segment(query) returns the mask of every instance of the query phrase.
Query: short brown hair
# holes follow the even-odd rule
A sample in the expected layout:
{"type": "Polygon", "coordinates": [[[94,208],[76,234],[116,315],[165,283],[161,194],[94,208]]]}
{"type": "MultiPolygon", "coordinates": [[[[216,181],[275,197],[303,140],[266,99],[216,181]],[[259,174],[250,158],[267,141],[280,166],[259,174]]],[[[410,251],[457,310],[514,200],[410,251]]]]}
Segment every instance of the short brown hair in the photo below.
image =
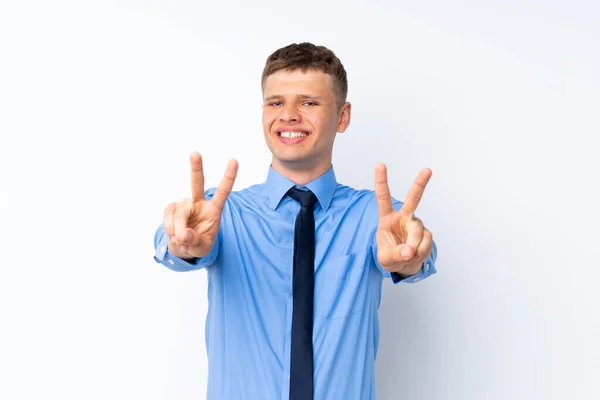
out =
{"type": "Polygon", "coordinates": [[[300,44],[293,43],[277,50],[268,57],[262,74],[261,85],[263,89],[267,77],[280,70],[294,70],[299,69],[303,72],[310,70],[320,71],[332,76],[333,84],[337,97],[338,109],[346,102],[348,88],[346,71],[338,57],[329,49],[323,46],[317,46],[311,43],[305,42],[300,44]]]}

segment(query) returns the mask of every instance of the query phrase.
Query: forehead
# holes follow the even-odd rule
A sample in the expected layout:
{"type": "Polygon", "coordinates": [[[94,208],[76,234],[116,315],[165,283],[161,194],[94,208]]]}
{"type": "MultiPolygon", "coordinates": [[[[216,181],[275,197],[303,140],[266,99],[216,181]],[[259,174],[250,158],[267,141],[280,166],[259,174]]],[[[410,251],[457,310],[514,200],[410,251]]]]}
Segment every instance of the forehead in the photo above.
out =
{"type": "Polygon", "coordinates": [[[288,70],[281,70],[274,73],[267,77],[265,81],[263,93],[265,97],[273,95],[293,95],[301,93],[306,94],[312,94],[324,96],[329,94],[333,95],[332,77],[324,72],[312,70],[308,70],[304,72],[299,69],[290,71],[288,70]]]}

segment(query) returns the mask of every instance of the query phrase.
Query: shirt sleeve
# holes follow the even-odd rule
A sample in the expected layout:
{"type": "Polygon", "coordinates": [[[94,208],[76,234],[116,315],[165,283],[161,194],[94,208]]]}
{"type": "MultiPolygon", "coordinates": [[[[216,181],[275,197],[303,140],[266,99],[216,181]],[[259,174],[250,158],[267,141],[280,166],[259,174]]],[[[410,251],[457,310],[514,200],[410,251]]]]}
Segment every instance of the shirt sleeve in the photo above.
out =
{"type": "MultiPolygon", "coordinates": [[[[436,273],[437,271],[435,264],[437,257],[437,247],[435,241],[432,241],[432,250],[429,256],[423,263],[420,270],[416,273],[410,276],[404,276],[397,273],[385,270],[379,263],[377,255],[378,250],[376,236],[377,226],[372,234],[371,245],[373,258],[376,265],[383,275],[385,277],[390,278],[394,284],[401,283],[416,283],[436,273]]],[[[393,207],[396,212],[402,207],[403,203],[393,198],[393,207]]]]}
{"type": "MultiPolygon", "coordinates": [[[[168,238],[164,229],[164,223],[161,223],[157,229],[154,236],[154,260],[159,263],[174,271],[182,272],[202,269],[208,267],[215,262],[219,254],[221,239],[221,232],[220,230],[209,253],[205,256],[200,258],[196,258],[192,260],[184,260],[174,255],[168,251],[168,238]]],[[[212,188],[205,191],[206,200],[212,198],[216,189],[212,188]]]]}

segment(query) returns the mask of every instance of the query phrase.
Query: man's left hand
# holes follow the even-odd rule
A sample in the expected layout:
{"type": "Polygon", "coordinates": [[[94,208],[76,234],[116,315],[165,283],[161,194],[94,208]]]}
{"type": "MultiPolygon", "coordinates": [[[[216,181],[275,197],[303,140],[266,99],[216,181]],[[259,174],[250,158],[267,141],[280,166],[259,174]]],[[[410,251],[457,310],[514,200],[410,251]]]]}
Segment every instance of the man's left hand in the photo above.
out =
{"type": "Polygon", "coordinates": [[[421,268],[423,263],[431,253],[432,247],[432,234],[424,226],[421,220],[413,216],[421,199],[427,184],[432,174],[431,170],[427,168],[421,170],[408,192],[406,199],[403,205],[398,211],[394,211],[387,178],[387,170],[385,165],[380,163],[375,170],[375,190],[379,211],[378,229],[376,235],[376,239],[378,251],[377,257],[380,264],[385,270],[407,276],[417,273],[421,268]]]}

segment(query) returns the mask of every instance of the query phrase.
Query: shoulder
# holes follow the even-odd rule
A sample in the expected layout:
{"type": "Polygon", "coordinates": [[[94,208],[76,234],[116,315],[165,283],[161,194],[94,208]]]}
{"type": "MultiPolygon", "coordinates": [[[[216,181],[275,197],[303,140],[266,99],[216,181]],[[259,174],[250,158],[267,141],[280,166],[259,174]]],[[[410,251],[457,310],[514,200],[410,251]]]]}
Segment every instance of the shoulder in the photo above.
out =
{"type": "MultiPolygon", "coordinates": [[[[339,183],[334,194],[334,198],[338,200],[347,202],[348,206],[364,208],[364,213],[373,213],[378,214],[378,205],[375,191],[370,189],[358,189],[339,183]]],[[[397,211],[402,207],[403,203],[392,196],[392,202],[393,208],[397,211]]]]}
{"type": "Polygon", "coordinates": [[[265,197],[262,193],[265,184],[255,184],[245,188],[237,190],[235,190],[230,193],[230,197],[233,201],[242,202],[254,202],[265,197]]]}
{"type": "MultiPolygon", "coordinates": [[[[236,207],[242,204],[256,204],[263,203],[266,198],[262,193],[264,184],[256,184],[242,189],[236,190],[232,190],[227,198],[225,206],[228,207],[236,207]]],[[[214,195],[216,191],[216,187],[212,187],[204,191],[206,199],[211,199],[214,195]]]]}
{"type": "Polygon", "coordinates": [[[364,189],[358,189],[342,184],[337,184],[333,197],[333,200],[347,203],[350,206],[367,206],[371,202],[374,197],[374,192],[370,190],[364,189]]]}

